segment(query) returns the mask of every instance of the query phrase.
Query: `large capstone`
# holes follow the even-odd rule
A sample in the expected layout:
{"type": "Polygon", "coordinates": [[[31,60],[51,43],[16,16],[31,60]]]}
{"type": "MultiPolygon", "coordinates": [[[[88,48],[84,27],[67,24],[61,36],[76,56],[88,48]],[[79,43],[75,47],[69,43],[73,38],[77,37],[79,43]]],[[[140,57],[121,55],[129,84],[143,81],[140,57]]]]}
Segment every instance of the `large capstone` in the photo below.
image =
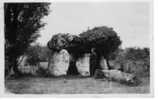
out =
{"type": "Polygon", "coordinates": [[[85,76],[89,76],[90,74],[90,55],[91,54],[87,53],[83,55],[83,57],[78,58],[76,62],[76,66],[78,71],[80,75],[85,76]]]}
{"type": "Polygon", "coordinates": [[[52,56],[50,58],[48,66],[49,71],[51,75],[56,76],[60,76],[68,74],[67,73],[68,68],[69,66],[69,62],[70,56],[68,52],[66,51],[68,50],[63,49],[59,52],[54,52],[52,56]]]}

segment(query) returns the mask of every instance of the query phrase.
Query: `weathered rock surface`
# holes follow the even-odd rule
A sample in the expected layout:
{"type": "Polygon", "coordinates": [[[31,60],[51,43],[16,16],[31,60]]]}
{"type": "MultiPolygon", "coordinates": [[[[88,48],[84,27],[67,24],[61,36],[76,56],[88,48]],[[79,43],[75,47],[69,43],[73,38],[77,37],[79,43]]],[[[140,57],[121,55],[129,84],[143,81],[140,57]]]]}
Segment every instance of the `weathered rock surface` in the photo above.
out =
{"type": "Polygon", "coordinates": [[[78,71],[80,74],[80,75],[85,76],[90,76],[90,54],[86,53],[88,54],[84,54],[83,57],[79,58],[76,62],[76,66],[78,71]]]}
{"type": "Polygon", "coordinates": [[[63,49],[59,52],[57,52],[53,53],[53,54],[50,59],[49,61],[48,68],[51,75],[57,76],[66,75],[67,73],[68,68],[69,66],[69,62],[70,56],[68,52],[66,51],[68,50],[63,49]]]}
{"type": "Polygon", "coordinates": [[[106,70],[108,70],[107,62],[105,58],[104,60],[104,57],[101,57],[100,63],[101,69],[106,70]]]}
{"type": "Polygon", "coordinates": [[[110,80],[113,80],[121,82],[130,83],[134,84],[136,80],[135,81],[136,77],[136,76],[132,74],[119,71],[120,70],[101,70],[97,69],[95,73],[95,78],[106,78],[110,80]]]}
{"type": "Polygon", "coordinates": [[[131,82],[135,81],[133,80],[135,77],[135,75],[123,72],[122,72],[118,70],[103,70],[103,72],[105,76],[105,77],[110,79],[120,81],[131,82]]]}
{"type": "Polygon", "coordinates": [[[37,75],[38,65],[29,65],[27,62],[28,57],[26,56],[21,56],[19,59],[19,64],[18,68],[22,74],[26,74],[37,75]]]}

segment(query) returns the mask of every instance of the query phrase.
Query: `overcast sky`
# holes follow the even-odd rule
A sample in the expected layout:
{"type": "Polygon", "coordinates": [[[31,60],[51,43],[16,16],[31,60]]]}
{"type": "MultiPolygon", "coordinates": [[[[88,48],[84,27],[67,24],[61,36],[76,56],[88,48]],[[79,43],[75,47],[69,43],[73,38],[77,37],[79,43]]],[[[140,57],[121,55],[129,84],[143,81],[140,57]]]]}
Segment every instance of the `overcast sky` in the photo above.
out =
{"type": "Polygon", "coordinates": [[[151,29],[151,10],[150,3],[144,2],[99,2],[95,3],[91,2],[88,3],[84,2],[77,3],[69,2],[60,2],[56,3],[52,3],[50,7],[51,11],[51,13],[42,20],[48,24],[40,31],[41,37],[36,41],[43,45],[47,45],[46,44],[51,38],[53,34],[60,33],[67,33],[78,34],[88,29],[88,26],[90,29],[96,26],[106,26],[113,27],[120,37],[122,41],[122,47],[144,47],[149,47],[150,45],[151,29]]]}

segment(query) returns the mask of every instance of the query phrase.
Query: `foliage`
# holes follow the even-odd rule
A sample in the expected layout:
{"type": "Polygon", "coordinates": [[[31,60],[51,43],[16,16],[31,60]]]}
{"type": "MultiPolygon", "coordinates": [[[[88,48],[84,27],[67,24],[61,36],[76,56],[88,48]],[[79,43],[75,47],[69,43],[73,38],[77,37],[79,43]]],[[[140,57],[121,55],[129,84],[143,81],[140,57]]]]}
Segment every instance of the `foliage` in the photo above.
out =
{"type": "Polygon", "coordinates": [[[48,15],[49,11],[49,3],[5,3],[4,5],[5,23],[5,58],[6,56],[5,61],[7,58],[8,63],[10,63],[9,69],[13,68],[14,70],[14,72],[18,73],[17,65],[17,61],[20,56],[24,54],[30,44],[31,43],[35,41],[39,36],[38,31],[39,33],[39,29],[43,27],[45,24],[46,23],[42,23],[41,20],[44,16],[48,15]]]}
{"type": "Polygon", "coordinates": [[[132,48],[120,49],[119,49],[112,54],[110,56],[110,60],[114,60],[121,61],[119,60],[126,61],[128,60],[133,61],[141,61],[139,60],[146,62],[146,63],[150,63],[150,53],[149,48],[134,48],[130,47],[132,48]]]}
{"type": "Polygon", "coordinates": [[[136,62],[140,61],[138,62],[142,62],[142,66],[148,71],[150,71],[150,52],[149,48],[141,48],[143,49],[139,48],[127,48],[126,51],[125,55],[125,59],[128,60],[136,62]]]}
{"type": "Polygon", "coordinates": [[[111,57],[111,59],[109,59],[114,61],[114,66],[115,68],[117,64],[119,64],[121,68],[120,69],[125,72],[134,73],[138,74],[139,76],[148,75],[150,72],[150,52],[149,48],[136,48],[130,47],[132,48],[121,49],[116,52],[112,55],[110,56],[116,56],[115,57],[115,59],[114,59],[111,57]]]}
{"type": "Polygon", "coordinates": [[[41,52],[40,50],[39,55],[40,61],[48,61],[49,56],[51,56],[51,52],[49,48],[45,46],[41,46],[41,52]]]}
{"type": "Polygon", "coordinates": [[[104,55],[105,59],[106,58],[108,57],[110,53],[114,52],[119,46],[121,44],[121,40],[120,39],[118,35],[117,37],[117,33],[111,28],[104,26],[100,26],[102,27],[96,27],[90,30],[87,30],[87,31],[80,34],[80,37],[83,39],[84,43],[84,47],[90,50],[91,48],[95,48],[96,51],[98,55],[104,55]]]}
{"type": "Polygon", "coordinates": [[[48,59],[50,55],[51,52],[50,51],[47,47],[43,46],[40,46],[38,43],[37,45],[31,46],[27,49],[26,55],[28,56],[28,63],[31,65],[35,65],[42,61],[43,62],[44,61],[48,61],[48,59]]]}
{"type": "Polygon", "coordinates": [[[144,60],[150,56],[150,55],[149,51],[150,53],[149,48],[142,48],[144,49],[138,48],[127,48],[126,50],[126,54],[125,58],[128,59],[137,61],[135,60],[144,60]]]}
{"type": "Polygon", "coordinates": [[[39,54],[41,49],[39,45],[35,45],[37,46],[30,46],[27,51],[26,54],[28,58],[27,59],[27,63],[30,65],[39,65],[37,64],[41,61],[40,60],[39,54]]]}

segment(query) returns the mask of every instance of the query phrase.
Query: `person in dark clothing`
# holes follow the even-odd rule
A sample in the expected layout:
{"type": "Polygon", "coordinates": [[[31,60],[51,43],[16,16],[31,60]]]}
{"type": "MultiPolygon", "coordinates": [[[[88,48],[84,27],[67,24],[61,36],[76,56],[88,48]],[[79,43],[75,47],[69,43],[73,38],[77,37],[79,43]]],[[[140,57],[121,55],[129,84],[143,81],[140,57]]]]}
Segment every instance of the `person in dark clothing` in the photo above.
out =
{"type": "Polygon", "coordinates": [[[90,76],[93,76],[95,72],[96,69],[100,69],[99,65],[100,67],[99,63],[99,59],[95,51],[95,48],[92,48],[91,52],[90,61],[90,76]]]}

